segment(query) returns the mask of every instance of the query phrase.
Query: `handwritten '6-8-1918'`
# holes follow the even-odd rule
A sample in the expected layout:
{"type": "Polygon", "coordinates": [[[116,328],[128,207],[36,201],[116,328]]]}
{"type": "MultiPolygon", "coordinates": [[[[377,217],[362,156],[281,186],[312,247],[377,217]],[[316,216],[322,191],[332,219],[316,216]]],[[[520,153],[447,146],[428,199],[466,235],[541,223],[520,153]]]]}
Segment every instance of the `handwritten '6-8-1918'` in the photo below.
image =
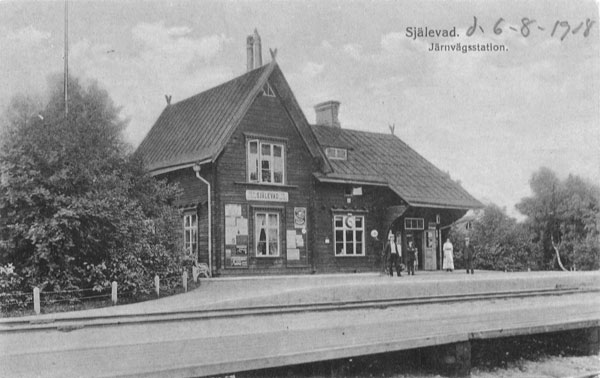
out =
{"type": "MultiPolygon", "coordinates": [[[[596,21],[589,19],[589,18],[579,23],[574,23],[573,26],[568,21],[562,20],[556,20],[551,30],[550,37],[557,37],[562,41],[570,34],[575,35],[581,33],[585,39],[589,36],[592,27],[596,21]]],[[[504,18],[500,17],[495,23],[492,30],[494,34],[499,35],[503,33],[506,28],[514,32],[519,33],[526,38],[530,36],[532,31],[536,29],[543,32],[548,29],[541,25],[536,20],[525,17],[522,18],[520,26],[513,26],[507,23],[504,18]]],[[[470,37],[474,35],[479,30],[483,35],[485,32],[483,26],[478,24],[477,17],[474,16],[473,24],[467,29],[466,35],[470,37]]]]}

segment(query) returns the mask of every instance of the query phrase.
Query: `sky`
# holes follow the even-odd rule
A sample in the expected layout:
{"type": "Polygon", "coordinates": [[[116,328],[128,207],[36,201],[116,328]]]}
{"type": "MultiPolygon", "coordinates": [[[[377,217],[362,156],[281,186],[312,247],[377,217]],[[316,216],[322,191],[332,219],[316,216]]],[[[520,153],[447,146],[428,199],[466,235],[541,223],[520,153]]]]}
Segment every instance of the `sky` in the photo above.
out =
{"type": "MultiPolygon", "coordinates": [[[[555,171],[561,179],[573,173],[600,185],[600,36],[598,3],[591,1],[493,1],[237,1],[90,1],[69,1],[69,73],[80,78],[100,82],[129,121],[124,138],[137,147],[166,105],[166,93],[176,102],[246,73],[246,37],[257,28],[262,40],[264,63],[270,62],[269,48],[278,50],[276,58],[309,122],[315,122],[313,105],[328,100],[341,101],[339,120],[343,128],[389,133],[392,124],[396,135],[457,181],[480,201],[505,207],[509,215],[520,218],[514,205],[530,194],[529,179],[542,165],[555,171]],[[447,46],[496,46],[504,51],[430,51],[433,42],[447,46]],[[413,37],[407,28],[427,28],[434,32],[455,29],[457,37],[413,37]]],[[[0,106],[3,110],[17,93],[34,95],[46,92],[49,76],[63,71],[64,1],[12,1],[0,0],[0,106]]]]}

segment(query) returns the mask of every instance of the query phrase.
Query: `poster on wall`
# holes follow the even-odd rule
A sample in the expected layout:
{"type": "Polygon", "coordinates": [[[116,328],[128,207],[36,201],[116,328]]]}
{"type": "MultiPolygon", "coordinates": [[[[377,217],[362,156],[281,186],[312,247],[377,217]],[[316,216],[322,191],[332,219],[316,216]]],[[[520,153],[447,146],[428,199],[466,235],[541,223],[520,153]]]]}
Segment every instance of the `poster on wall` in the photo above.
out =
{"type": "Polygon", "coordinates": [[[297,228],[305,228],[306,226],[306,217],[307,213],[305,207],[295,207],[294,210],[294,227],[297,228]]]}
{"type": "Polygon", "coordinates": [[[242,211],[242,205],[236,204],[226,204],[225,207],[225,259],[226,267],[231,268],[248,268],[248,218],[243,216],[242,211]]]}
{"type": "Polygon", "coordinates": [[[296,231],[294,230],[287,230],[286,237],[286,241],[288,251],[290,249],[296,248],[296,231]]]}
{"type": "Polygon", "coordinates": [[[287,260],[296,260],[294,261],[300,260],[300,253],[299,249],[295,248],[291,248],[293,249],[287,249],[287,260]]]}

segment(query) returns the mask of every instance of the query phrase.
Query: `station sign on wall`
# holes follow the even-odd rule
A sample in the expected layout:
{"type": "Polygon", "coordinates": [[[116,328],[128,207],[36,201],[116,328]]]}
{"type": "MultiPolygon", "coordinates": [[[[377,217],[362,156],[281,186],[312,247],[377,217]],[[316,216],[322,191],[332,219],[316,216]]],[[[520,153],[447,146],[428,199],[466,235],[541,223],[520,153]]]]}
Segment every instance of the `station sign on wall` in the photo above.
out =
{"type": "Polygon", "coordinates": [[[280,202],[288,202],[289,198],[287,192],[272,191],[254,190],[246,190],[246,200],[251,201],[257,201],[280,202]]]}

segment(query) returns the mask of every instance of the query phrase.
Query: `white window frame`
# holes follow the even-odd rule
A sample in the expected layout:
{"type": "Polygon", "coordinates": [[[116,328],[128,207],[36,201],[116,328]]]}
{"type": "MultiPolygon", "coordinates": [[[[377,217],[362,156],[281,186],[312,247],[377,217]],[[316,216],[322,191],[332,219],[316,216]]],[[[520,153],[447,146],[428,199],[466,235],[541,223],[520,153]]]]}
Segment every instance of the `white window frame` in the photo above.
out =
{"type": "Polygon", "coordinates": [[[334,254],[336,257],[355,256],[365,256],[365,226],[366,218],[364,215],[342,214],[334,214],[333,219],[333,225],[334,235],[333,239],[334,254]],[[347,249],[348,241],[346,240],[347,232],[352,232],[352,245],[353,253],[348,253],[347,249]],[[361,233],[361,246],[360,251],[357,251],[357,234],[361,233]],[[338,230],[342,232],[342,241],[338,240],[337,235],[338,230]],[[341,253],[336,252],[338,244],[342,244],[342,249],[341,253]],[[336,225],[336,221],[342,220],[342,227],[336,225]],[[360,219],[361,227],[356,227],[357,219],[360,219]],[[352,221],[347,220],[351,217],[352,221]]]}
{"type": "Polygon", "coordinates": [[[257,258],[266,258],[281,257],[281,238],[280,215],[280,211],[264,210],[255,211],[254,216],[254,248],[255,254],[257,258]],[[269,224],[269,216],[274,215],[276,216],[276,222],[277,242],[276,246],[277,250],[275,254],[270,253],[271,246],[269,242],[269,231],[273,229],[269,224]],[[264,215],[266,220],[265,235],[265,254],[259,254],[260,231],[262,228],[258,220],[259,215],[264,215]]]}
{"type": "Polygon", "coordinates": [[[326,155],[329,159],[336,160],[347,160],[347,149],[331,147],[327,147],[326,150],[326,155]]]}
{"type": "Polygon", "coordinates": [[[405,218],[404,222],[404,226],[405,230],[424,230],[424,218],[405,218]]]}
{"type": "Polygon", "coordinates": [[[183,234],[184,242],[184,249],[189,255],[194,256],[198,253],[198,217],[196,213],[189,213],[184,213],[183,220],[183,226],[184,230],[183,234]]]}
{"type": "Polygon", "coordinates": [[[285,185],[286,179],[286,146],[284,143],[280,143],[269,141],[264,141],[257,139],[248,139],[246,147],[247,149],[247,178],[248,182],[269,185],[285,185]],[[275,163],[276,159],[274,155],[275,147],[279,147],[281,150],[281,182],[275,182],[275,163]],[[270,173],[269,181],[263,181],[263,172],[262,163],[266,161],[269,165],[268,169],[270,173]],[[263,156],[263,146],[269,145],[270,155],[268,156],[263,156]],[[257,143],[257,153],[252,155],[250,147],[252,143],[257,143]],[[252,179],[252,174],[256,174],[256,179],[252,179]]]}

